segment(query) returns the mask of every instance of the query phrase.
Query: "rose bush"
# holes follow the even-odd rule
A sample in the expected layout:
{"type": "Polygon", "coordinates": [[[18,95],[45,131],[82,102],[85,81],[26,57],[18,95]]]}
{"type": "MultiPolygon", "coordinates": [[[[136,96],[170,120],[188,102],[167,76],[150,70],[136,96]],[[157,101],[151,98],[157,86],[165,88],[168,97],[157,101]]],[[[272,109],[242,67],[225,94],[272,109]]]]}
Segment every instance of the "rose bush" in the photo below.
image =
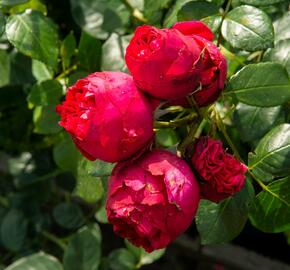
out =
{"type": "Polygon", "coordinates": [[[212,139],[209,137],[202,137],[197,140],[191,160],[195,171],[200,177],[201,183],[200,187],[201,191],[201,196],[205,199],[210,200],[214,202],[218,202],[240,191],[244,185],[246,177],[247,167],[236,159],[235,157],[225,152],[222,146],[221,141],[212,139]]]}
{"type": "Polygon", "coordinates": [[[113,224],[114,230],[120,236],[126,238],[136,246],[141,246],[148,252],[165,247],[172,241],[189,227],[195,215],[198,205],[200,196],[198,184],[189,166],[184,161],[168,151],[160,150],[155,150],[146,154],[133,162],[121,163],[116,165],[109,180],[109,186],[106,207],[109,222],[113,224]]]}
{"type": "Polygon", "coordinates": [[[65,128],[71,135],[75,144],[85,157],[91,160],[100,159],[109,162],[117,162],[128,158],[149,144],[153,136],[153,118],[151,106],[149,101],[136,87],[133,82],[132,77],[124,73],[118,72],[96,72],[85,78],[80,80],[74,85],[68,89],[65,100],[62,105],[58,105],[56,110],[61,116],[61,121],[58,123],[65,128]]]}

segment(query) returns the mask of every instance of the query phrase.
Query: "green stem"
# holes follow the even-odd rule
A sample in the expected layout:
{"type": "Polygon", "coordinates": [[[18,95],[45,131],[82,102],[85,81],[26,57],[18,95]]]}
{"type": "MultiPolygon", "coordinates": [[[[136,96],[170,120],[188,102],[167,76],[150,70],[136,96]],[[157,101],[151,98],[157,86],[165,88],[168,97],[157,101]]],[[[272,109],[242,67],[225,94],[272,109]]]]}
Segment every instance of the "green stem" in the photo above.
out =
{"type": "Polygon", "coordinates": [[[222,16],[222,20],[219,28],[219,34],[217,44],[218,47],[221,44],[222,40],[221,28],[224,20],[227,14],[228,13],[231,6],[231,4],[232,0],[228,0],[225,10],[222,16]]]}
{"type": "Polygon", "coordinates": [[[77,69],[77,64],[74,65],[70,67],[66,70],[64,71],[55,78],[56,80],[60,80],[66,77],[67,76],[73,71],[77,69]]]}
{"type": "Polygon", "coordinates": [[[66,250],[66,245],[61,239],[47,231],[43,231],[41,232],[43,236],[49,240],[54,243],[62,249],[62,250],[66,250]]]}
{"type": "Polygon", "coordinates": [[[52,178],[64,172],[62,171],[64,170],[58,169],[57,169],[53,171],[52,172],[39,177],[35,180],[35,182],[39,182],[44,181],[50,178],[52,178]]]}
{"type": "Polygon", "coordinates": [[[222,133],[225,138],[227,142],[231,148],[234,154],[240,161],[244,163],[244,162],[235,146],[228,134],[226,130],[225,126],[219,114],[219,113],[215,107],[213,108],[217,126],[222,133]]]}
{"type": "Polygon", "coordinates": [[[205,119],[203,119],[198,128],[194,136],[194,138],[199,138],[203,130],[207,123],[207,120],[205,119]]]}
{"type": "Polygon", "coordinates": [[[154,124],[154,128],[173,128],[185,125],[190,123],[196,119],[197,118],[197,114],[195,113],[191,113],[185,117],[175,120],[170,120],[169,122],[163,121],[155,121],[154,124]]]}
{"type": "Polygon", "coordinates": [[[124,5],[129,9],[131,13],[134,18],[141,22],[145,23],[149,22],[147,20],[144,16],[141,11],[131,5],[131,3],[127,0],[121,0],[124,5]]]}

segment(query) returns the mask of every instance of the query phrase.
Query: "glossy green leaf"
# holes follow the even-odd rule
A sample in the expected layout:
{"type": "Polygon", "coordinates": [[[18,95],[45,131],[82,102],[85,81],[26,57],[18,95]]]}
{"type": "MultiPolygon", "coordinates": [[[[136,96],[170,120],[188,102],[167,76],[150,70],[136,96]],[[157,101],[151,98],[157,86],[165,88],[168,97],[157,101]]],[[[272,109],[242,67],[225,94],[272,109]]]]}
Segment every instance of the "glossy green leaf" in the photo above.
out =
{"type": "Polygon", "coordinates": [[[106,40],[102,47],[102,54],[101,69],[105,71],[108,70],[117,71],[121,71],[126,72],[127,68],[124,57],[126,48],[127,47],[132,36],[120,36],[114,33],[106,40]]]}
{"type": "Polygon", "coordinates": [[[258,64],[252,64],[248,65],[243,68],[230,79],[225,95],[231,95],[235,97],[240,101],[249,105],[264,107],[270,107],[280,105],[290,100],[290,81],[286,70],[281,64],[275,63],[260,63],[258,64]]]}
{"type": "Polygon", "coordinates": [[[8,52],[4,50],[0,50],[0,75],[1,73],[0,80],[0,87],[2,87],[8,84],[9,84],[10,78],[10,58],[8,52]]]}
{"type": "Polygon", "coordinates": [[[228,199],[224,200],[218,204],[205,200],[201,200],[196,217],[197,228],[200,234],[201,238],[202,244],[211,244],[224,243],[229,241],[236,237],[242,230],[248,218],[248,215],[250,204],[254,197],[254,190],[252,185],[249,179],[248,179],[243,189],[233,197],[228,199]]]}
{"type": "Polygon", "coordinates": [[[259,0],[240,0],[241,3],[250,5],[259,6],[265,6],[274,4],[283,2],[286,0],[261,0],[263,1],[259,0]]]}
{"type": "Polygon", "coordinates": [[[234,115],[234,121],[238,130],[239,130],[240,136],[242,141],[251,142],[261,137],[273,127],[277,122],[280,117],[283,122],[285,121],[281,115],[282,111],[282,106],[271,107],[265,108],[252,106],[241,103],[239,103],[236,108],[234,115]]]}
{"type": "Polygon", "coordinates": [[[272,22],[266,13],[259,9],[251,6],[244,5],[236,8],[229,12],[226,16],[224,21],[222,25],[222,35],[233,47],[243,49],[249,51],[255,51],[265,49],[273,46],[274,38],[274,34],[272,22]]]}
{"type": "Polygon", "coordinates": [[[113,32],[123,32],[123,26],[127,24],[129,19],[129,11],[126,7],[121,0],[81,0],[83,1],[75,0],[70,0],[71,4],[71,8],[73,17],[76,22],[83,30],[91,35],[96,38],[102,39],[106,39],[113,32]]]}
{"type": "Polygon", "coordinates": [[[39,82],[45,81],[53,78],[54,73],[51,67],[44,64],[43,62],[33,59],[32,62],[32,73],[36,80],[39,82]]]}
{"type": "Polygon", "coordinates": [[[41,106],[56,105],[60,103],[60,99],[63,93],[62,86],[58,81],[54,80],[47,80],[35,85],[32,87],[27,99],[30,103],[36,106],[41,106]]]}
{"type": "Polygon", "coordinates": [[[62,129],[61,128],[58,124],[59,119],[60,119],[59,115],[55,112],[55,106],[38,106],[34,108],[33,117],[33,121],[35,126],[34,131],[35,133],[44,134],[53,134],[58,132],[62,129]]]}
{"type": "Polygon", "coordinates": [[[165,249],[162,249],[156,250],[150,253],[146,252],[143,248],[137,247],[131,244],[129,241],[125,240],[125,243],[127,248],[135,257],[137,261],[137,263],[136,268],[140,268],[141,266],[150,264],[158,260],[164,255],[165,251],[165,249]]]}
{"type": "Polygon", "coordinates": [[[201,20],[203,22],[210,28],[213,33],[217,34],[219,31],[222,21],[222,16],[220,15],[211,15],[213,16],[206,17],[201,20]]]}
{"type": "Polygon", "coordinates": [[[59,225],[64,228],[69,229],[76,229],[83,225],[85,222],[85,218],[83,213],[81,209],[77,204],[71,203],[67,202],[69,203],[62,203],[56,206],[53,210],[53,216],[58,225],[59,225]]]}
{"type": "Polygon", "coordinates": [[[290,124],[281,124],[274,128],[264,136],[257,146],[253,153],[249,153],[249,168],[261,181],[265,182],[269,182],[275,179],[279,178],[284,177],[290,174],[290,124]]]}
{"type": "Polygon", "coordinates": [[[159,24],[161,23],[164,10],[168,8],[170,5],[171,0],[158,0],[160,1],[152,0],[148,0],[144,1],[144,6],[143,13],[149,24],[159,24]]]}
{"type": "Polygon", "coordinates": [[[98,70],[99,70],[100,65],[101,53],[101,42],[95,38],[89,35],[84,32],[82,32],[79,46],[79,50],[78,59],[80,63],[80,66],[88,71],[94,72],[98,70]]]}
{"type": "Polygon", "coordinates": [[[132,270],[136,269],[137,260],[136,259],[134,255],[126,249],[125,248],[122,248],[114,250],[109,254],[109,257],[108,257],[110,269],[115,270],[132,270]]]}
{"type": "Polygon", "coordinates": [[[102,198],[103,190],[102,182],[100,178],[101,177],[95,177],[90,175],[88,168],[92,166],[92,162],[84,158],[80,159],[78,164],[77,179],[77,185],[74,194],[80,197],[86,201],[90,203],[94,203],[96,202],[102,198]]]}
{"type": "Polygon", "coordinates": [[[182,6],[177,15],[178,21],[199,20],[206,17],[213,15],[220,13],[219,12],[218,6],[213,3],[202,1],[191,1],[193,2],[189,2],[182,6]]]}
{"type": "Polygon", "coordinates": [[[6,30],[7,37],[12,44],[21,52],[26,55],[39,60],[51,66],[52,66],[55,70],[57,66],[59,49],[58,50],[59,43],[59,39],[56,26],[50,19],[46,17],[41,13],[37,11],[30,10],[24,13],[10,16],[7,21],[6,30]]]}
{"type": "Polygon", "coordinates": [[[95,270],[99,269],[99,266],[101,258],[101,233],[100,229],[97,224],[93,224],[95,225],[87,226],[82,228],[75,234],[73,236],[70,240],[68,247],[65,252],[63,261],[64,265],[64,270],[95,270]]]}
{"type": "Polygon", "coordinates": [[[156,139],[158,143],[165,147],[170,147],[176,144],[180,141],[180,139],[178,135],[175,131],[175,130],[169,128],[167,129],[161,129],[156,132],[156,139]]]}
{"type": "Polygon", "coordinates": [[[290,39],[284,39],[286,40],[282,40],[278,41],[274,48],[272,49],[267,50],[265,54],[264,53],[263,61],[268,61],[280,63],[282,65],[287,69],[289,76],[290,74],[290,39]]]}
{"type": "Polygon", "coordinates": [[[41,252],[25,257],[24,257],[16,261],[5,269],[6,270],[61,270],[63,269],[61,265],[58,260],[54,257],[50,255],[41,252]]]}
{"type": "Polygon", "coordinates": [[[1,236],[1,241],[5,248],[6,248],[11,251],[16,251],[20,250],[23,244],[26,237],[28,224],[28,220],[25,218],[24,214],[20,211],[15,209],[11,209],[5,216],[3,220],[0,228],[1,236]]]}
{"type": "Polygon", "coordinates": [[[170,27],[175,23],[177,22],[177,15],[182,6],[189,2],[191,2],[191,0],[176,0],[174,4],[169,10],[166,15],[164,21],[164,27],[170,27]]]}
{"type": "Polygon", "coordinates": [[[28,0],[27,2],[19,5],[16,5],[12,7],[9,9],[9,13],[12,14],[22,13],[28,9],[37,10],[41,12],[46,15],[47,11],[46,5],[40,0],[28,0]]]}
{"type": "Polygon", "coordinates": [[[289,39],[290,39],[290,29],[289,25],[290,17],[290,11],[289,11],[285,13],[282,18],[281,18],[274,23],[275,35],[275,40],[276,42],[280,40],[289,39]]]}
{"type": "Polygon", "coordinates": [[[63,69],[64,70],[70,66],[71,61],[71,57],[74,55],[76,47],[76,40],[72,31],[70,34],[68,34],[61,44],[60,53],[62,59],[62,63],[63,69]]]}
{"type": "Polygon", "coordinates": [[[290,178],[286,177],[269,184],[265,189],[258,194],[253,202],[250,213],[250,219],[252,224],[260,230],[271,233],[275,233],[282,232],[290,230],[290,178]]]}
{"type": "Polygon", "coordinates": [[[76,147],[71,138],[66,132],[63,132],[60,137],[60,140],[54,145],[53,152],[53,157],[56,164],[62,169],[66,171],[70,171],[74,174],[76,175],[78,163],[80,157],[79,152],[76,147]]]}

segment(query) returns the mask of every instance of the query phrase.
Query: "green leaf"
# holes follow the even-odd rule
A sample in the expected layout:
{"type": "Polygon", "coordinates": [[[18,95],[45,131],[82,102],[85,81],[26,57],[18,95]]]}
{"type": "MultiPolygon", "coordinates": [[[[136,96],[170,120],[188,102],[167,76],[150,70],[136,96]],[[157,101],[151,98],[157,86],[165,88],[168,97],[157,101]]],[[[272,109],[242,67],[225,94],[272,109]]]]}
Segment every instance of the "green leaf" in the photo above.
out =
{"type": "Polygon", "coordinates": [[[246,142],[250,142],[259,138],[267,132],[276,124],[277,124],[277,120],[281,117],[282,110],[282,106],[270,107],[267,108],[251,106],[241,103],[239,103],[236,108],[234,115],[234,121],[238,130],[240,134],[241,140],[246,142]]]}
{"type": "Polygon", "coordinates": [[[195,20],[199,20],[206,17],[220,13],[217,5],[213,3],[201,1],[191,1],[193,2],[189,2],[182,6],[177,15],[178,20],[181,21],[195,20]]]}
{"type": "Polygon", "coordinates": [[[252,224],[260,230],[266,232],[273,233],[277,233],[286,231],[290,230],[290,176],[282,179],[275,181],[267,186],[263,191],[258,194],[253,202],[250,213],[250,219],[252,224]]]}
{"type": "Polygon", "coordinates": [[[42,106],[55,105],[59,103],[63,92],[62,90],[62,86],[58,81],[54,80],[47,80],[35,85],[32,87],[27,99],[30,103],[36,106],[42,106]]]}
{"type": "Polygon", "coordinates": [[[69,67],[71,62],[71,58],[74,54],[76,49],[76,40],[72,31],[70,34],[68,34],[61,44],[60,53],[62,60],[63,70],[65,70],[69,67]]]}
{"type": "Polygon", "coordinates": [[[61,270],[63,269],[61,265],[58,260],[50,255],[49,255],[42,252],[25,257],[24,257],[16,261],[5,269],[6,270],[61,270]]]}
{"type": "Polygon", "coordinates": [[[252,64],[248,65],[243,68],[230,79],[225,95],[231,95],[235,97],[240,101],[249,105],[264,107],[271,107],[275,106],[280,105],[290,100],[290,81],[286,69],[281,65],[277,63],[260,63],[258,64],[252,64]]]}
{"type": "Polygon", "coordinates": [[[262,0],[264,1],[258,0],[240,0],[241,3],[250,5],[259,6],[265,6],[274,4],[283,2],[286,0],[262,0]]]}
{"type": "Polygon", "coordinates": [[[162,249],[156,250],[150,253],[147,252],[142,248],[137,247],[131,244],[129,241],[125,240],[125,245],[126,243],[127,248],[135,257],[137,261],[136,269],[137,267],[137,269],[144,265],[147,265],[152,263],[160,259],[164,254],[165,253],[165,249],[162,249]]]}
{"type": "Polygon", "coordinates": [[[161,20],[162,22],[162,17],[165,9],[166,9],[169,7],[171,0],[158,0],[160,1],[152,0],[148,0],[144,1],[144,6],[143,13],[146,19],[148,20],[149,24],[160,24],[161,20]]]}
{"type": "Polygon", "coordinates": [[[9,13],[12,14],[22,13],[28,9],[37,10],[41,12],[45,15],[46,15],[47,11],[47,9],[44,3],[39,0],[29,0],[28,2],[18,5],[16,5],[9,9],[9,13]]]}
{"type": "Polygon", "coordinates": [[[274,23],[275,35],[275,40],[276,42],[280,40],[289,39],[290,39],[290,30],[289,25],[290,15],[290,11],[289,11],[285,13],[283,17],[278,20],[274,23]]]}
{"type": "Polygon", "coordinates": [[[267,50],[265,54],[264,53],[263,61],[268,61],[280,63],[282,65],[287,69],[289,76],[290,74],[290,39],[284,39],[286,40],[282,40],[278,41],[274,48],[272,49],[267,50]]]}
{"type": "Polygon", "coordinates": [[[202,19],[201,21],[205,23],[211,30],[214,33],[218,33],[222,22],[222,16],[220,15],[212,15],[214,16],[210,16],[202,19]]]}
{"type": "Polygon", "coordinates": [[[102,182],[100,178],[101,177],[94,177],[90,175],[88,168],[90,167],[92,168],[93,163],[89,161],[84,158],[83,158],[79,160],[77,176],[77,185],[74,194],[80,197],[86,201],[90,203],[94,203],[102,198],[103,190],[102,182]]]}
{"type": "Polygon", "coordinates": [[[68,247],[65,252],[63,261],[64,265],[64,270],[95,270],[99,269],[99,266],[101,258],[101,233],[100,229],[97,224],[88,227],[87,226],[82,228],[75,234],[74,234],[70,240],[68,247]]]}
{"type": "Polygon", "coordinates": [[[101,69],[105,71],[107,70],[128,72],[127,71],[127,67],[124,58],[126,47],[128,46],[129,42],[132,37],[131,35],[127,36],[122,36],[122,37],[117,34],[113,33],[106,41],[103,45],[102,48],[102,54],[101,69]]]}
{"type": "Polygon", "coordinates": [[[262,50],[273,46],[274,39],[274,35],[273,26],[271,20],[266,13],[259,9],[254,7],[244,5],[246,6],[241,6],[234,9],[227,14],[224,21],[222,25],[222,35],[233,47],[246,50],[247,51],[253,51],[262,50]]]}
{"type": "Polygon", "coordinates": [[[83,213],[80,207],[76,204],[67,202],[68,203],[62,203],[56,206],[53,210],[53,216],[55,220],[58,224],[59,225],[67,229],[76,229],[82,226],[85,222],[85,218],[83,213]]]}
{"type": "Polygon", "coordinates": [[[0,11],[0,37],[3,33],[5,28],[5,24],[6,22],[4,14],[0,11]]]}
{"type": "Polygon", "coordinates": [[[78,163],[80,156],[78,151],[70,136],[65,132],[63,132],[60,137],[60,140],[54,145],[53,152],[53,157],[56,164],[62,169],[66,171],[71,171],[76,176],[78,163]]]}
{"type": "Polygon", "coordinates": [[[191,2],[191,0],[177,0],[174,5],[170,8],[165,17],[163,25],[165,27],[170,27],[175,23],[177,22],[177,15],[182,6],[189,2],[191,2]]]}
{"type": "Polygon", "coordinates": [[[98,160],[94,161],[87,161],[85,167],[86,172],[91,176],[96,177],[106,177],[110,176],[115,164],[110,163],[102,161],[103,160],[98,160]]]}
{"type": "Polygon", "coordinates": [[[33,117],[33,121],[35,126],[34,131],[35,133],[44,134],[53,134],[58,132],[62,129],[61,128],[58,124],[59,119],[59,115],[55,112],[55,106],[38,106],[34,108],[33,117]]]}
{"type": "Polygon", "coordinates": [[[165,129],[161,129],[156,132],[156,138],[158,143],[165,147],[170,147],[176,144],[180,141],[180,139],[178,135],[175,130],[171,129],[172,128],[169,128],[165,129]]]}
{"type": "Polygon", "coordinates": [[[27,232],[28,222],[24,215],[21,211],[15,209],[11,209],[5,216],[2,222],[1,227],[1,241],[4,247],[11,251],[15,252],[20,250],[26,237],[27,232]]]}
{"type": "Polygon", "coordinates": [[[110,269],[115,270],[132,270],[136,269],[136,266],[137,262],[135,256],[125,248],[122,248],[114,250],[109,254],[108,260],[109,258],[109,263],[110,269]]]}
{"type": "Polygon", "coordinates": [[[43,62],[33,59],[32,62],[32,71],[33,75],[38,82],[47,81],[45,80],[53,79],[53,75],[54,75],[52,68],[44,64],[43,62]]]}
{"type": "Polygon", "coordinates": [[[17,5],[28,2],[28,0],[0,0],[0,6],[10,6],[17,5]]]}
{"type": "Polygon", "coordinates": [[[201,238],[202,244],[211,244],[224,243],[229,241],[239,235],[243,228],[248,218],[248,213],[250,204],[254,197],[254,190],[252,184],[248,178],[243,189],[233,197],[224,200],[218,204],[205,200],[201,200],[196,217],[197,228],[200,234],[201,238]]]}
{"type": "Polygon", "coordinates": [[[51,66],[56,70],[58,62],[59,44],[59,39],[56,26],[50,19],[46,17],[41,13],[37,11],[29,10],[30,11],[21,14],[15,15],[10,16],[7,22],[6,29],[6,34],[8,39],[18,50],[24,54],[33,58],[41,61],[51,66]]]}
{"type": "Polygon", "coordinates": [[[79,46],[79,50],[78,59],[82,68],[84,68],[89,71],[94,72],[98,70],[99,70],[100,65],[101,51],[101,42],[95,38],[89,35],[84,32],[82,32],[79,46]]]}
{"type": "Polygon", "coordinates": [[[274,128],[264,136],[257,146],[253,153],[249,153],[249,168],[261,181],[265,182],[269,182],[275,179],[279,178],[284,177],[290,174],[290,124],[281,124],[274,128]]]}
{"type": "Polygon", "coordinates": [[[75,0],[70,0],[71,4],[71,8],[73,17],[77,24],[86,32],[96,38],[102,39],[106,39],[111,33],[116,32],[120,33],[124,32],[123,26],[127,25],[129,18],[129,11],[126,7],[121,0],[81,0],[83,1],[75,0]]]}
{"type": "Polygon", "coordinates": [[[2,87],[8,84],[9,84],[10,78],[10,59],[8,53],[4,50],[0,50],[0,75],[1,73],[0,80],[0,87],[2,87]]]}

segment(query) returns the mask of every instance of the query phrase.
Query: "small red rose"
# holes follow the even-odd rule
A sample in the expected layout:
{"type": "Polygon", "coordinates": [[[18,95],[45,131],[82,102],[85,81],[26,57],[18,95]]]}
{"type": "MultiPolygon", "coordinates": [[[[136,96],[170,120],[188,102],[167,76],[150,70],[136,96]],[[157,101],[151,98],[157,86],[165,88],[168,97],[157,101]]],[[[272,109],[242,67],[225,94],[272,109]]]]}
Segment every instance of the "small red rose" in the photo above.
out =
{"type": "Polygon", "coordinates": [[[61,116],[61,121],[58,123],[69,132],[72,137],[74,142],[84,156],[91,160],[100,159],[109,162],[116,162],[127,159],[148,145],[153,137],[153,110],[150,102],[136,87],[131,76],[121,72],[96,72],[81,80],[68,89],[65,100],[62,104],[57,106],[56,110],[61,116]]]}
{"type": "Polygon", "coordinates": [[[195,144],[195,149],[191,160],[196,173],[200,176],[202,183],[200,184],[201,194],[202,198],[217,202],[233,195],[241,190],[244,185],[246,179],[245,174],[247,171],[247,167],[236,159],[235,157],[225,152],[222,146],[221,141],[212,139],[208,137],[200,137],[195,144]]]}
{"type": "Polygon", "coordinates": [[[148,153],[131,163],[129,162],[117,164],[114,169],[109,181],[109,186],[106,207],[109,222],[113,224],[113,228],[115,232],[122,237],[126,238],[132,243],[137,246],[141,246],[148,252],[165,247],[172,241],[189,227],[195,215],[198,205],[200,197],[198,184],[190,168],[187,163],[175,155],[165,150],[155,150],[148,153]]]}
{"type": "Polygon", "coordinates": [[[202,65],[201,56],[201,48],[192,38],[184,35],[176,29],[158,29],[152,26],[145,25],[137,28],[134,35],[127,48],[125,57],[126,63],[138,87],[143,91],[154,97],[162,99],[174,99],[184,97],[194,91],[199,84],[202,65]]]}

